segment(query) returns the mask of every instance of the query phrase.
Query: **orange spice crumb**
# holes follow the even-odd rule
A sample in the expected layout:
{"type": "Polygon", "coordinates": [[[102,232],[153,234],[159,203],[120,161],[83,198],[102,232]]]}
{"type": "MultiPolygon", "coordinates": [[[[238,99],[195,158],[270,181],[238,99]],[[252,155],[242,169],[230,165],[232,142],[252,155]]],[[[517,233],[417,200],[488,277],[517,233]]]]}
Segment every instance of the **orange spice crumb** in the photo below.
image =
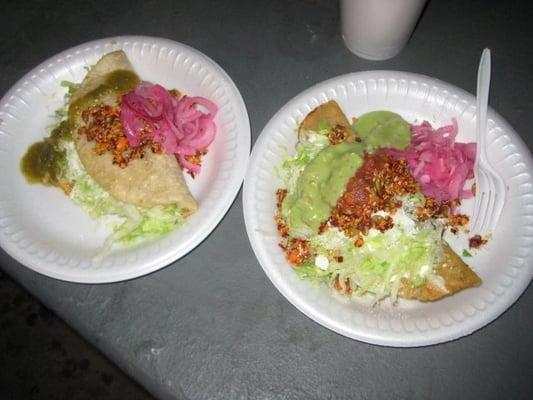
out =
{"type": "Polygon", "coordinates": [[[126,168],[130,160],[139,159],[143,158],[146,150],[149,149],[154,153],[161,153],[161,146],[153,142],[151,137],[147,136],[141,140],[140,145],[135,147],[131,147],[123,131],[123,127],[120,118],[120,106],[96,105],[87,109],[82,112],[82,118],[86,125],[78,130],[78,134],[86,136],[87,140],[95,142],[94,153],[100,155],[106,152],[110,152],[113,156],[113,164],[117,165],[122,168],[126,168]]]}

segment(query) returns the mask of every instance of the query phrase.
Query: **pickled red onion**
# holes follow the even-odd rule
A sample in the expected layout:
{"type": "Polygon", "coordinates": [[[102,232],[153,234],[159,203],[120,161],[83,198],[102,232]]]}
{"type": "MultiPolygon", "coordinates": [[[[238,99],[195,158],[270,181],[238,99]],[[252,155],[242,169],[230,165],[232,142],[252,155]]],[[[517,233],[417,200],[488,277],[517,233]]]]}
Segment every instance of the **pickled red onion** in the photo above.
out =
{"type": "Polygon", "coordinates": [[[124,132],[130,146],[135,147],[140,146],[143,137],[151,137],[154,142],[159,144],[165,153],[175,154],[181,168],[186,169],[195,174],[200,173],[200,166],[187,160],[185,156],[195,155],[209,146],[216,136],[216,126],[214,121],[218,108],[214,103],[207,99],[200,96],[176,98],[160,85],[143,82],[135,87],[132,91],[122,96],[121,113],[121,120],[124,132]]]}
{"type": "Polygon", "coordinates": [[[409,163],[411,174],[421,183],[421,190],[424,195],[433,197],[440,202],[448,200],[460,200],[469,198],[473,196],[472,190],[464,188],[466,180],[474,178],[474,173],[473,169],[475,160],[476,148],[476,143],[456,143],[455,139],[458,132],[457,120],[452,119],[452,124],[435,129],[426,121],[419,125],[411,125],[412,138],[410,146],[406,150],[386,149],[389,154],[406,159],[409,163]]]}

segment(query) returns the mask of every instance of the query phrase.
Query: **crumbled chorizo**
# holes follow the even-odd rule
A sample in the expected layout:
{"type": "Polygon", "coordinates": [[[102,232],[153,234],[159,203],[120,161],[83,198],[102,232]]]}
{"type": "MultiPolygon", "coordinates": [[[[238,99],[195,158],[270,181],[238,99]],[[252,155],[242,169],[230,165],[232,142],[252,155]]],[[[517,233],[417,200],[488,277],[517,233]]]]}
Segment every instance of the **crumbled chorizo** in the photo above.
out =
{"type": "Polygon", "coordinates": [[[344,142],[350,135],[348,131],[347,132],[347,128],[341,125],[338,124],[329,130],[328,134],[328,138],[330,143],[334,145],[337,144],[344,142]]]}
{"type": "Polygon", "coordinates": [[[479,249],[481,246],[487,243],[487,240],[482,238],[481,235],[477,234],[470,238],[469,239],[469,248],[479,249]]]}
{"type": "Polygon", "coordinates": [[[332,212],[331,224],[341,229],[350,237],[356,237],[361,233],[365,236],[371,228],[377,229],[383,232],[394,226],[391,216],[382,217],[373,215],[379,211],[393,212],[402,203],[397,201],[397,197],[410,193],[412,194],[418,191],[418,182],[410,173],[407,161],[396,158],[382,151],[365,156],[365,161],[354,176],[349,180],[345,192],[338,201],[332,212]]]}
{"type": "Polygon", "coordinates": [[[110,152],[113,156],[113,163],[122,168],[127,167],[129,161],[136,159],[143,159],[146,149],[150,149],[155,153],[161,153],[161,146],[153,142],[151,137],[147,136],[143,138],[138,146],[132,147],[125,136],[120,117],[120,106],[98,105],[87,108],[82,113],[82,118],[86,125],[78,130],[78,134],[86,136],[87,140],[95,142],[94,153],[100,155],[106,152],[110,152]]]}
{"type": "Polygon", "coordinates": [[[309,249],[308,242],[304,240],[298,239],[291,239],[288,243],[287,250],[286,248],[288,261],[292,264],[296,266],[302,264],[309,255],[309,249]]]}

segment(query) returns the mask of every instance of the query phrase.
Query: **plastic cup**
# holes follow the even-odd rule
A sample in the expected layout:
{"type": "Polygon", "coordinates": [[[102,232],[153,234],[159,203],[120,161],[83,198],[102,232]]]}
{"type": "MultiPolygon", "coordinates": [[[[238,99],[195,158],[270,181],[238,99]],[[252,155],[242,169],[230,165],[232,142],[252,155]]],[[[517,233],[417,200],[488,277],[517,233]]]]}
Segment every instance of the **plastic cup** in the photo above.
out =
{"type": "Polygon", "coordinates": [[[401,51],[408,41],[424,7],[426,0],[340,0],[341,26],[343,39],[347,48],[353,53],[363,58],[371,60],[384,60],[394,57],[401,51]]]}

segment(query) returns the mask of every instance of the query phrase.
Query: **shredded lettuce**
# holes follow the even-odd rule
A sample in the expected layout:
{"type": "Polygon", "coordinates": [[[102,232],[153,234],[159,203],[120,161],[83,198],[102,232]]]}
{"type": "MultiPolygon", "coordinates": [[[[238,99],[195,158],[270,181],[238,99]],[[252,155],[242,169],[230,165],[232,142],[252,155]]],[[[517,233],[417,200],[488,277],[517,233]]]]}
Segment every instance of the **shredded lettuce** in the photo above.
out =
{"type": "Polygon", "coordinates": [[[387,296],[396,301],[402,278],[406,279],[415,286],[425,285],[432,277],[434,268],[443,256],[442,252],[441,229],[429,223],[417,225],[414,230],[406,230],[399,224],[381,234],[366,237],[363,246],[353,251],[345,252],[343,262],[333,265],[332,277],[339,276],[339,281],[344,282],[348,277],[353,284],[356,294],[373,293],[377,300],[387,296]]]}
{"type": "Polygon", "coordinates": [[[305,263],[294,268],[297,275],[301,278],[305,278],[314,283],[326,283],[330,280],[331,272],[323,270],[314,265],[310,263],[305,263]]]}
{"type": "MultiPolygon", "coordinates": [[[[363,246],[359,248],[354,246],[353,239],[348,237],[339,228],[331,227],[324,232],[313,236],[308,242],[313,254],[327,256],[329,263],[327,270],[323,270],[308,262],[294,268],[299,276],[317,281],[326,279],[332,287],[338,276],[341,287],[348,278],[356,295],[370,293],[377,300],[390,296],[392,301],[396,301],[402,278],[406,279],[415,286],[420,286],[429,282],[434,283],[436,279],[433,273],[434,268],[443,258],[441,237],[444,226],[434,221],[419,223],[413,220],[403,208],[397,211],[394,217],[394,227],[382,233],[373,229],[365,238],[363,246]],[[338,256],[342,256],[342,261],[338,262],[338,256]]],[[[410,201],[406,195],[404,208],[409,208],[410,201]]]]}
{"type": "Polygon", "coordinates": [[[173,230],[177,225],[183,221],[183,217],[179,208],[175,205],[170,205],[166,206],[157,206],[141,210],[141,220],[137,226],[128,233],[121,237],[121,241],[127,243],[131,243],[149,236],[160,236],[173,230]]]}

